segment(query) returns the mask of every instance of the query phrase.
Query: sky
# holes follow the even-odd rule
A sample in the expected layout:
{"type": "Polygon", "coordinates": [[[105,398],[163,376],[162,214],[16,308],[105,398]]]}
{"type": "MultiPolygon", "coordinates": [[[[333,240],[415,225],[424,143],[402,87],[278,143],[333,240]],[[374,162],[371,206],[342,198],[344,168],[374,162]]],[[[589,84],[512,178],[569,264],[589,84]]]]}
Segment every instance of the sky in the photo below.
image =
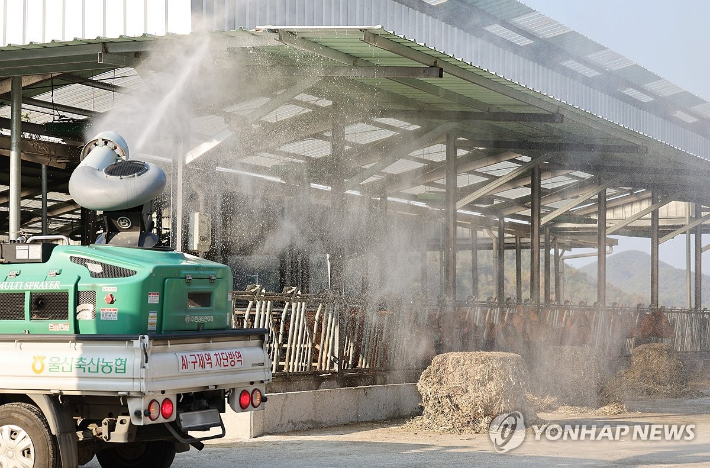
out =
{"type": "MultiPolygon", "coordinates": [[[[710,101],[710,14],[710,0],[678,0],[674,2],[655,0],[521,0],[528,6],[626,57],[686,90],[706,100],[710,101]]],[[[686,268],[686,244],[685,235],[680,235],[660,246],[659,259],[677,268],[686,268]]],[[[619,246],[614,249],[615,253],[626,250],[639,250],[650,253],[650,241],[646,239],[618,238],[619,246]]],[[[597,261],[595,256],[585,259],[570,260],[568,264],[578,267],[597,261]]],[[[703,254],[703,271],[707,274],[710,270],[710,251],[703,254]]],[[[710,235],[703,235],[703,245],[710,243],[710,235]]]]}

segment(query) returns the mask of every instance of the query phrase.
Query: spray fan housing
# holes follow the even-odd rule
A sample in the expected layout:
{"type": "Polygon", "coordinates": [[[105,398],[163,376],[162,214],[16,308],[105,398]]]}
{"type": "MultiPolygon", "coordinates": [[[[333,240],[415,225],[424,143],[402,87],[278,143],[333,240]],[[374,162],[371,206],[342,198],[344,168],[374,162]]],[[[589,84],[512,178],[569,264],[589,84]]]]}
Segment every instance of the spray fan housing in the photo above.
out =
{"type": "Polygon", "coordinates": [[[132,246],[152,247],[158,239],[151,233],[152,225],[150,218],[152,200],[160,195],[166,183],[166,176],[161,168],[151,163],[129,159],[129,151],[125,140],[115,132],[108,131],[100,133],[84,146],[82,153],[82,161],[72,174],[69,183],[69,193],[78,204],[87,209],[104,212],[105,226],[105,234],[96,242],[132,246]]]}

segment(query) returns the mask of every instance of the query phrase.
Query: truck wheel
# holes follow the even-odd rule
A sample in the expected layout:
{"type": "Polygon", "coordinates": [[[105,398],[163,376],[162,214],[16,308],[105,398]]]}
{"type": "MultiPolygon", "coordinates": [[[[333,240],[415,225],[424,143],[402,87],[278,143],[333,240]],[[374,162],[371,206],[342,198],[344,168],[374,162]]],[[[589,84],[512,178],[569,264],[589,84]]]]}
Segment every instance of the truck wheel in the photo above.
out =
{"type": "Polygon", "coordinates": [[[0,467],[37,468],[54,468],[59,466],[59,453],[56,441],[51,432],[48,422],[40,410],[35,406],[24,403],[11,403],[0,406],[0,467]]]}
{"type": "Polygon", "coordinates": [[[152,441],[148,442],[136,442],[124,444],[98,452],[96,456],[102,468],[168,468],[172,465],[176,452],[175,446],[172,442],[162,441],[152,441]]]}

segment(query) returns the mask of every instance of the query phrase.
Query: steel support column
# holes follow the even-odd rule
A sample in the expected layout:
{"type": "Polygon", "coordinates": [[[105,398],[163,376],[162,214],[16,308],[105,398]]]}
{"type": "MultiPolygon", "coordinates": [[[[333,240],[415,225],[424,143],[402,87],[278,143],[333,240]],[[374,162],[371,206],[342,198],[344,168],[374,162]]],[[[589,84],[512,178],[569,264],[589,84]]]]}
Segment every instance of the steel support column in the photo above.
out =
{"type": "Polygon", "coordinates": [[[287,250],[288,254],[288,261],[289,265],[288,274],[288,278],[289,286],[299,287],[299,258],[298,251],[294,243],[290,243],[287,250]]]}
{"type": "Polygon", "coordinates": [[[515,237],[515,264],[516,298],[516,302],[521,303],[523,302],[522,293],[522,269],[521,238],[518,234],[515,237]]]}
{"type": "Polygon", "coordinates": [[[340,297],[344,292],[344,264],[345,258],[344,235],[344,222],[345,215],[344,211],[345,197],[343,172],[345,145],[345,127],[337,112],[333,118],[331,147],[332,160],[331,165],[331,197],[332,227],[333,231],[331,235],[332,243],[331,252],[331,290],[340,297]]]}
{"type": "Polygon", "coordinates": [[[547,305],[551,302],[551,258],[550,254],[551,244],[550,233],[550,229],[547,225],[544,230],[544,301],[547,305]]]}
{"type": "Polygon", "coordinates": [[[42,225],[42,235],[47,235],[48,230],[47,207],[47,195],[48,191],[47,184],[47,165],[43,164],[41,167],[41,179],[42,201],[41,209],[42,225]]]}
{"type": "Polygon", "coordinates": [[[310,293],[310,256],[308,250],[301,250],[300,267],[300,282],[299,280],[300,288],[302,293],[310,293]]]}
{"type": "MultiPolygon", "coordinates": [[[[694,305],[696,310],[702,309],[702,231],[702,224],[695,227],[695,247],[694,245],[695,253],[695,267],[694,290],[694,305]]],[[[696,203],[694,215],[695,219],[700,219],[702,216],[702,205],[696,203]]]]}
{"type": "MultiPolygon", "coordinates": [[[[651,212],[651,295],[650,299],[651,305],[656,306],[658,305],[659,280],[659,212],[657,208],[651,212]]],[[[656,192],[652,192],[652,205],[658,204],[658,195],[656,192]]]]}
{"type": "MultiPolygon", "coordinates": [[[[693,286],[691,280],[692,275],[691,262],[691,235],[693,230],[689,230],[685,232],[686,248],[686,308],[688,309],[692,308],[693,301],[692,294],[693,286]]],[[[691,220],[691,214],[693,204],[688,202],[686,205],[686,225],[690,224],[691,220]]]]}
{"type": "Polygon", "coordinates": [[[428,233],[427,229],[428,225],[427,220],[427,213],[423,213],[422,216],[424,226],[422,231],[423,231],[422,247],[421,258],[421,292],[426,301],[428,294],[428,248],[427,244],[428,238],[428,233]]]}
{"type": "Polygon", "coordinates": [[[457,183],[456,152],[456,138],[454,134],[448,133],[446,137],[446,213],[445,236],[444,273],[445,277],[444,281],[445,287],[444,293],[447,301],[456,301],[456,220],[457,183]]]}
{"type": "Polygon", "coordinates": [[[597,195],[597,208],[598,213],[597,232],[598,236],[597,243],[597,269],[597,302],[603,306],[606,304],[606,218],[607,211],[606,206],[606,188],[597,195]]]}
{"type": "Polygon", "coordinates": [[[505,303],[505,268],[504,270],[505,262],[505,240],[504,221],[502,217],[498,221],[497,244],[497,265],[496,290],[496,294],[498,298],[498,302],[501,304],[505,303]]]}
{"type": "Polygon", "coordinates": [[[279,290],[282,291],[288,286],[288,265],[287,248],[278,254],[279,266],[279,290]]]}
{"type": "Polygon", "coordinates": [[[561,258],[558,243],[557,237],[555,237],[553,241],[554,260],[555,278],[555,301],[558,305],[563,303],[562,285],[562,281],[561,258]]]}
{"type": "Polygon", "coordinates": [[[345,197],[344,161],[345,155],[345,123],[343,118],[345,114],[341,106],[337,105],[333,115],[331,133],[331,151],[332,159],[330,167],[331,195],[331,231],[330,235],[331,241],[331,271],[330,278],[331,290],[337,297],[335,309],[337,316],[337,328],[335,332],[337,347],[337,364],[338,380],[342,379],[345,344],[344,332],[345,328],[344,300],[345,286],[345,197]]]}
{"type": "Polygon", "coordinates": [[[476,228],[472,226],[471,231],[471,255],[472,259],[471,263],[471,267],[472,285],[471,294],[474,298],[478,298],[479,294],[479,288],[478,284],[479,280],[478,275],[478,232],[476,228]]]}
{"type": "Polygon", "coordinates": [[[530,285],[530,299],[532,303],[540,303],[540,224],[541,214],[540,210],[541,202],[541,172],[539,164],[532,167],[531,182],[531,242],[530,246],[531,252],[530,285]]]}
{"type": "Polygon", "coordinates": [[[10,147],[9,214],[9,239],[14,240],[18,238],[20,234],[21,208],[20,209],[21,187],[21,116],[22,94],[22,76],[14,76],[11,82],[11,143],[10,147]]]}

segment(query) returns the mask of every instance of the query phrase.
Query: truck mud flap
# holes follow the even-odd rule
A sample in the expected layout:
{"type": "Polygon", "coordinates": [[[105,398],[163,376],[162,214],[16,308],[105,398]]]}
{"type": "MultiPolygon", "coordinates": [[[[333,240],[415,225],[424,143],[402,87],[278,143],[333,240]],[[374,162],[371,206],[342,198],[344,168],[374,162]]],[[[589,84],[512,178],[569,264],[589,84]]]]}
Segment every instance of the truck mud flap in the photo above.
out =
{"type": "Polygon", "coordinates": [[[226,430],[220,414],[217,410],[207,410],[203,411],[197,411],[180,414],[180,429],[174,427],[173,423],[163,423],[166,427],[175,438],[180,442],[192,445],[200,451],[203,445],[201,442],[214,439],[223,438],[226,434],[226,430]],[[214,435],[202,437],[193,437],[185,433],[191,430],[207,430],[213,427],[220,427],[222,433],[214,435]]]}

